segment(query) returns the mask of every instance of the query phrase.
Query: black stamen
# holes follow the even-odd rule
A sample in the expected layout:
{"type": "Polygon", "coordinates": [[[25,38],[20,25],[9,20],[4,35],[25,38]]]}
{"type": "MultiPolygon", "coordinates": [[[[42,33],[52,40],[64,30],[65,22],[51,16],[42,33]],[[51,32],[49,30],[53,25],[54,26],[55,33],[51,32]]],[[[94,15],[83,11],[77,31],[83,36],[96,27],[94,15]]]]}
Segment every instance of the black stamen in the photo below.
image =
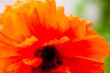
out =
{"type": "Polygon", "coordinates": [[[46,62],[53,61],[57,51],[56,52],[56,48],[53,46],[44,46],[44,47],[41,53],[41,58],[42,56],[43,61],[48,61],[46,62]]]}
{"type": "Polygon", "coordinates": [[[56,47],[52,45],[50,46],[45,46],[41,49],[43,50],[37,50],[35,54],[35,56],[39,57],[39,55],[42,59],[42,62],[40,66],[38,66],[42,69],[40,70],[49,70],[53,68],[56,68],[63,63],[60,55],[56,47]]]}

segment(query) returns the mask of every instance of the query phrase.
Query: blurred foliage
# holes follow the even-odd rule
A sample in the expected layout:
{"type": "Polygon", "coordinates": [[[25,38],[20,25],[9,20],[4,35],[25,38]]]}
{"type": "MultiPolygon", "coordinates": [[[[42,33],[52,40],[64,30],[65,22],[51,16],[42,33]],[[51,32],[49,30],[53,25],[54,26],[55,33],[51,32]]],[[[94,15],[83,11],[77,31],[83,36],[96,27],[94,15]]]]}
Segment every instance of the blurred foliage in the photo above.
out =
{"type": "Polygon", "coordinates": [[[85,3],[84,0],[79,0],[78,4],[76,6],[76,10],[75,8],[76,13],[75,14],[79,16],[83,17],[84,9],[86,5],[86,1],[85,3]]]}
{"type": "Polygon", "coordinates": [[[100,11],[99,16],[96,22],[97,23],[93,23],[95,24],[93,27],[98,33],[102,35],[110,42],[110,29],[109,31],[110,27],[110,0],[79,0],[79,2],[77,6],[76,13],[76,15],[83,17],[84,17],[83,12],[84,12],[84,8],[88,5],[85,5],[90,2],[91,2],[97,5],[98,6],[100,11]]]}
{"type": "Polygon", "coordinates": [[[110,73],[110,57],[109,57],[105,59],[106,66],[105,69],[107,72],[108,73],[110,73]]]}
{"type": "MultiPolygon", "coordinates": [[[[96,24],[97,25],[96,30],[102,35],[110,42],[110,0],[95,0],[95,3],[96,1],[99,6],[101,11],[101,14],[96,24]]],[[[110,73],[110,57],[109,57],[104,61],[106,62],[106,66],[105,71],[106,69],[107,73],[110,73]]]]}
{"type": "Polygon", "coordinates": [[[96,24],[98,26],[94,27],[100,34],[102,34],[110,43],[110,29],[109,31],[110,27],[110,0],[90,0],[93,1],[99,5],[101,12],[99,13],[101,13],[99,18],[96,24]]]}
{"type": "MultiPolygon", "coordinates": [[[[81,1],[79,4],[81,4],[77,6],[78,10],[77,12],[83,12],[83,10],[85,6],[86,3],[89,1],[90,3],[90,1],[93,2],[98,5],[100,9],[99,8],[100,12],[100,16],[99,16],[97,21],[96,22],[94,27],[93,28],[100,34],[106,38],[104,39],[107,39],[110,43],[110,0],[84,0],[83,1],[82,3],[82,0],[81,1]],[[85,3],[84,5],[84,1],[85,3]]],[[[105,58],[106,65],[105,70],[108,72],[106,73],[110,73],[110,58],[109,56],[106,60],[105,58]]],[[[81,16],[83,15],[80,15],[84,13],[78,13],[80,17],[81,16]]]]}
{"type": "MultiPolygon", "coordinates": [[[[99,6],[101,11],[101,14],[96,24],[97,24],[96,30],[102,35],[110,42],[110,0],[95,0],[95,3],[96,1],[99,6]]],[[[105,71],[106,69],[107,73],[110,73],[110,57],[109,57],[104,61],[106,62],[106,66],[105,71]]]]}

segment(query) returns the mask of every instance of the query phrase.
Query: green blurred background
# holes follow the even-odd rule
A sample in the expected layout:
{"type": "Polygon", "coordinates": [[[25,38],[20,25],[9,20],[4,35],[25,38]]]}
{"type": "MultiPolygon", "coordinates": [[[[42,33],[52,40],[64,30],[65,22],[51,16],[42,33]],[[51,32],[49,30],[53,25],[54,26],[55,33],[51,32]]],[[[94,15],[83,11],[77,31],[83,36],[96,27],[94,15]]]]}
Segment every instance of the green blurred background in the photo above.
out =
{"type": "MultiPolygon", "coordinates": [[[[79,0],[78,4],[76,6],[76,14],[75,15],[82,17],[91,21],[93,21],[94,25],[93,23],[92,29],[93,28],[100,34],[105,37],[105,38],[110,44],[110,0],[79,0]]],[[[110,73],[110,58],[109,56],[106,60],[105,58],[106,65],[105,70],[108,72],[106,73],[110,73]]]]}
{"type": "Polygon", "coordinates": [[[94,24],[93,27],[98,33],[102,35],[110,42],[110,37],[109,39],[110,35],[110,30],[109,32],[110,26],[110,0],[79,0],[79,4],[77,4],[76,9],[77,7],[76,14],[77,16],[84,17],[84,18],[90,20],[91,22],[92,20],[94,24]]]}

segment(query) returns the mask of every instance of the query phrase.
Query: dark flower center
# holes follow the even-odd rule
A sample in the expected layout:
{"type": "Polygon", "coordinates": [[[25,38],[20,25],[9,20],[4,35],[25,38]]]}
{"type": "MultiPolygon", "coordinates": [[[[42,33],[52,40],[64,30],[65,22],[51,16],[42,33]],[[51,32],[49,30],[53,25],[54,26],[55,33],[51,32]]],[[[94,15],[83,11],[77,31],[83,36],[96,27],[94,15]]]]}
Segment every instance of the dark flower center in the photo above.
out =
{"type": "Polygon", "coordinates": [[[42,51],[41,54],[41,58],[42,56],[43,61],[49,62],[54,60],[55,56],[57,53],[57,51],[55,47],[53,46],[45,46],[42,51]]]}
{"type": "Polygon", "coordinates": [[[51,45],[52,46],[45,46],[41,49],[38,49],[35,53],[36,58],[37,57],[41,57],[42,58],[42,62],[40,66],[38,67],[42,70],[49,70],[55,68],[56,68],[63,63],[61,58],[60,54],[55,46],[51,45]]]}

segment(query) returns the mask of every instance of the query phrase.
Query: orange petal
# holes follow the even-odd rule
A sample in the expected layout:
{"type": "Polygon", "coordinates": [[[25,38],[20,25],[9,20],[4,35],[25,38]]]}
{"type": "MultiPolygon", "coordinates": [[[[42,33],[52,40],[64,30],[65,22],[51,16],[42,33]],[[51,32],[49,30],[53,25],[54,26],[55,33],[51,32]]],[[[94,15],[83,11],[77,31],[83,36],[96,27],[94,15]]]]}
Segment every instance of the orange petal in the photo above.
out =
{"type": "Polygon", "coordinates": [[[75,57],[71,58],[65,57],[64,62],[64,64],[70,68],[71,73],[104,73],[103,68],[104,64],[103,66],[103,62],[98,61],[100,62],[96,61],[94,61],[90,59],[83,57],[75,57]]]}
{"type": "Polygon", "coordinates": [[[62,54],[64,56],[70,57],[79,56],[91,58],[98,60],[101,60],[107,57],[108,55],[109,57],[110,52],[108,43],[100,36],[92,36],[90,37],[91,36],[87,37],[84,39],[80,41],[75,42],[73,41],[69,41],[61,45],[59,45],[57,46],[59,50],[62,54]]]}

